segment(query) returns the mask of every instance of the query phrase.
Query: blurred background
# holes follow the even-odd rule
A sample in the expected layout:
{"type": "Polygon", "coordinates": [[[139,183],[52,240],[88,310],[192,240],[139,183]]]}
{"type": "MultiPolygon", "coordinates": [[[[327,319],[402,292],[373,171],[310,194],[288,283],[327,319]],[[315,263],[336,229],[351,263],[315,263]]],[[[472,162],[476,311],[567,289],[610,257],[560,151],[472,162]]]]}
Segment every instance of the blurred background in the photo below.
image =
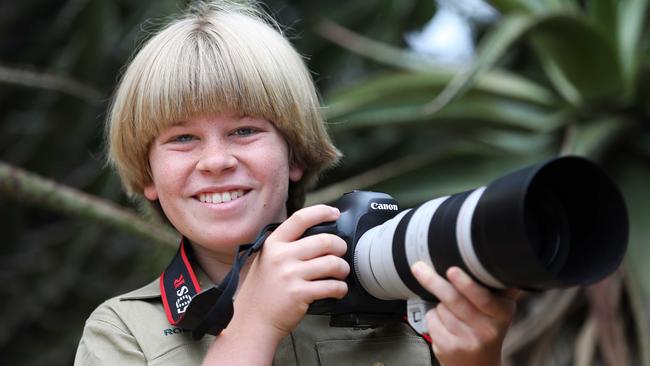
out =
{"type": "MultiPolygon", "coordinates": [[[[354,0],[325,2],[276,0],[263,2],[307,61],[320,90],[334,140],[345,155],[342,165],[324,175],[307,203],[330,202],[351,189],[367,189],[391,193],[405,209],[428,199],[481,186],[517,167],[562,154],[578,154],[598,161],[622,188],[630,214],[630,243],[621,271],[592,287],[525,294],[503,351],[512,365],[650,365],[650,193],[650,72],[647,0],[494,0],[486,4],[479,0],[354,0]]],[[[165,18],[183,9],[189,1],[64,0],[1,0],[0,5],[0,225],[3,241],[0,251],[0,364],[41,365],[71,365],[85,319],[103,300],[147,283],[164,269],[176,246],[175,234],[122,193],[118,177],[104,166],[103,124],[114,87],[130,55],[147,36],[165,23],[165,18]]]]}

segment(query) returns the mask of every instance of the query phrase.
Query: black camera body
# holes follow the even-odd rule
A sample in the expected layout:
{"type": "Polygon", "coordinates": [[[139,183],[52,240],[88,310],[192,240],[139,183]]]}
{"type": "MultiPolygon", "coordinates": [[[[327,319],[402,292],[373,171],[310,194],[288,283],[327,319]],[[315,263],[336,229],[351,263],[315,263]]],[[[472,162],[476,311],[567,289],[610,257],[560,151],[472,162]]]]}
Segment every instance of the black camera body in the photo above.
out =
{"type": "Polygon", "coordinates": [[[337,221],[315,226],[305,231],[304,236],[328,233],[341,237],[349,246],[344,258],[350,264],[351,272],[345,280],[348,286],[348,294],[342,299],[329,299],[319,300],[312,303],[308,311],[309,314],[327,314],[332,315],[332,325],[336,326],[367,327],[372,327],[392,318],[401,319],[405,313],[405,300],[381,300],[371,295],[363,288],[356,274],[354,263],[355,246],[361,236],[370,229],[382,224],[395,216],[400,212],[397,202],[388,194],[377,192],[355,190],[343,195],[333,206],[339,208],[341,215],[337,221]]]}

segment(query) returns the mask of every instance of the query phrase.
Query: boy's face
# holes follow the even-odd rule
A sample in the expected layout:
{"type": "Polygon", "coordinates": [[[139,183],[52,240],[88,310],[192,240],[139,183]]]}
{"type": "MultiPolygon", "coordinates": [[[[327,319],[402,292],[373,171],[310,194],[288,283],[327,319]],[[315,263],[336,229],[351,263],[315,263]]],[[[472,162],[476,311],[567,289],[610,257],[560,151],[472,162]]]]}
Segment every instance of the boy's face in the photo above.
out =
{"type": "Polygon", "coordinates": [[[162,131],[152,144],[149,154],[153,182],[145,187],[144,194],[150,200],[158,199],[166,216],[177,229],[194,243],[216,255],[224,255],[231,260],[233,246],[253,241],[261,228],[268,224],[286,219],[286,206],[289,181],[297,181],[302,177],[303,169],[289,164],[287,144],[273,124],[265,119],[238,116],[234,114],[223,114],[212,117],[194,118],[162,131]]]}

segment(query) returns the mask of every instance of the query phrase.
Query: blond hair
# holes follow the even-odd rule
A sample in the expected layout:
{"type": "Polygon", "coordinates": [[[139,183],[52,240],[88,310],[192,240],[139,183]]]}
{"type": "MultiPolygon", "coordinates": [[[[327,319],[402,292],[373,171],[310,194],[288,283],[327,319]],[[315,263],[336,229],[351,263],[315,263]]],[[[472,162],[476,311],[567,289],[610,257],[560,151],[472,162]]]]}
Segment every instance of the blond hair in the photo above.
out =
{"type": "Polygon", "coordinates": [[[108,162],[115,167],[127,192],[131,195],[142,196],[144,187],[151,182],[152,176],[148,159],[149,146],[162,130],[176,123],[195,117],[230,112],[267,119],[273,122],[285,139],[290,151],[290,162],[304,168],[303,180],[290,185],[287,206],[289,214],[304,205],[305,188],[314,181],[320,171],[335,164],[340,155],[327,134],[318,98],[313,81],[301,57],[284,37],[275,22],[252,4],[224,2],[200,2],[192,7],[180,18],[172,22],[147,41],[133,59],[122,78],[114,98],[107,124],[108,162]]]}

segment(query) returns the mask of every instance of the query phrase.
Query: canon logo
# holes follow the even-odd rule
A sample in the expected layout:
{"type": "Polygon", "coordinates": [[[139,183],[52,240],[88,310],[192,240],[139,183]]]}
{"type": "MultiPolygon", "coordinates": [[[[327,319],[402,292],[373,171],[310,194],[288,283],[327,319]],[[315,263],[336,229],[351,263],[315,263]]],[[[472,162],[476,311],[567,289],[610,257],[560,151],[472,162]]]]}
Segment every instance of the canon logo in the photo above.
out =
{"type": "Polygon", "coordinates": [[[370,204],[370,208],[374,210],[387,210],[398,211],[398,205],[396,204],[389,204],[373,202],[370,204]]]}

